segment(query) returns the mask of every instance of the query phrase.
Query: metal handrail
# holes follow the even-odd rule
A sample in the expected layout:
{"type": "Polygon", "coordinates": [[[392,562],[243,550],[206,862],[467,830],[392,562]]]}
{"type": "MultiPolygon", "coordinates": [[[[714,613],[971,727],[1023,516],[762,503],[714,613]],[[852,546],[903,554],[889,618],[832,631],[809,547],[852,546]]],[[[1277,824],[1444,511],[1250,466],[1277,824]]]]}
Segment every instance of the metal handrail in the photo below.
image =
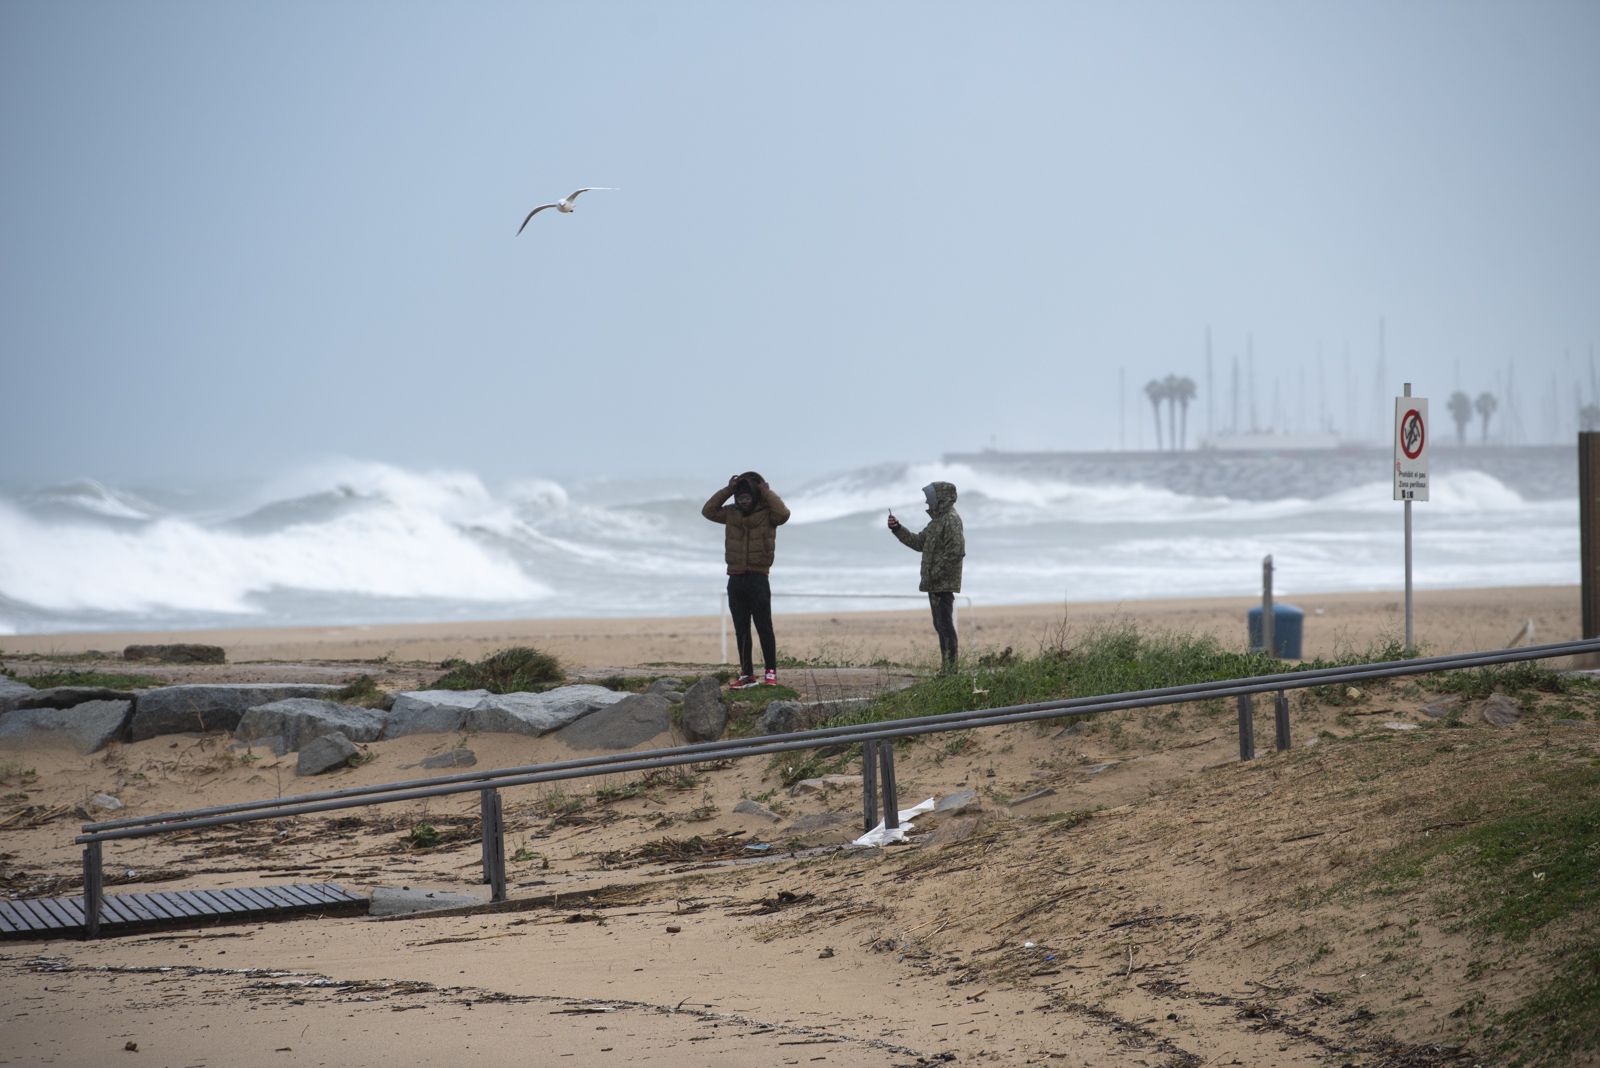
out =
{"type": "Polygon", "coordinates": [[[1600,651],[1600,638],[1519,649],[1463,654],[1225,680],[1098,697],[1068,699],[984,710],[802,731],[755,740],[735,739],[448,776],[257,802],[84,825],[78,843],[138,837],[236,822],[245,822],[573,778],[651,770],[714,759],[730,759],[950,731],[1210,699],[1246,696],[1322,685],[1485,666],[1600,651]]]}
{"type": "Polygon", "coordinates": [[[892,740],[926,734],[1237,696],[1241,760],[1254,756],[1253,717],[1250,700],[1253,694],[1276,691],[1277,748],[1289,748],[1289,716],[1284,691],[1340,682],[1351,682],[1600,652],[1600,638],[1540,646],[1387,662],[1210,682],[1092,698],[1082,698],[863,725],[849,725],[768,737],[760,741],[728,740],[636,753],[620,754],[420,781],[416,786],[385,784],[293,799],[251,803],[200,816],[196,811],[144,817],[142,825],[86,825],[74,842],[83,843],[85,934],[97,937],[103,900],[102,843],[109,841],[389,803],[478,791],[481,798],[484,882],[489,883],[494,902],[506,899],[504,828],[499,789],[597,775],[652,770],[700,762],[707,758],[730,759],[857,743],[863,744],[863,825],[870,830],[877,801],[878,774],[882,774],[884,827],[898,829],[892,740]]]}
{"type": "Polygon", "coordinates": [[[91,833],[138,826],[169,826],[177,821],[264,809],[275,809],[343,798],[371,797],[436,786],[467,784],[478,789],[500,778],[545,772],[589,769],[592,774],[620,773],[619,765],[677,755],[693,755],[700,759],[734,758],[747,746],[797,742],[800,748],[834,744],[853,744],[867,737],[898,737],[1011,722],[1016,714],[1093,712],[1309,687],[1384,676],[1371,673],[1416,674],[1600,651],[1600,638],[1497,651],[1452,654],[1252,676],[1245,679],[1216,680],[1129,692],[940,714],[866,724],[852,724],[764,736],[759,739],[728,739],[619,754],[608,754],[499,769],[491,769],[175,812],[129,817],[83,825],[82,830],[91,833]]]}

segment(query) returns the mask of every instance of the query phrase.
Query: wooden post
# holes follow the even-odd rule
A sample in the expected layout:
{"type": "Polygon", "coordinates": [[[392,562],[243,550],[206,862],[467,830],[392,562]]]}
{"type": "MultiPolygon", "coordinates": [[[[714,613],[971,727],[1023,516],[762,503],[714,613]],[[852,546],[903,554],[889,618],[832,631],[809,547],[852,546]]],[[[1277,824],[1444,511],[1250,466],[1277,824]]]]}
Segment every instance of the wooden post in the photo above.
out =
{"type": "Polygon", "coordinates": [[[879,752],[881,763],[881,779],[884,819],[886,830],[894,830],[899,827],[897,789],[894,762],[894,741],[882,738],[879,742],[879,752]]]}
{"type": "Polygon", "coordinates": [[[1241,694],[1238,699],[1239,745],[1240,759],[1246,762],[1254,757],[1253,713],[1252,701],[1250,694],[1241,694]]]}
{"type": "Polygon", "coordinates": [[[1585,431],[1578,434],[1578,464],[1580,519],[1581,604],[1582,638],[1600,637],[1600,432],[1585,431]]]}
{"type": "Polygon", "coordinates": [[[483,842],[483,881],[491,886],[491,901],[504,901],[506,897],[506,880],[503,817],[500,795],[496,789],[485,789],[480,792],[480,805],[483,842]]]}
{"type": "Polygon", "coordinates": [[[869,739],[863,742],[862,750],[863,788],[863,833],[871,832],[876,825],[878,802],[878,759],[877,748],[880,743],[875,740],[869,739]]]}
{"type": "Polygon", "coordinates": [[[103,899],[102,842],[93,841],[86,844],[83,855],[85,936],[90,939],[98,938],[103,899]]]}
{"type": "Polygon", "coordinates": [[[1275,695],[1275,719],[1276,747],[1278,751],[1285,751],[1291,748],[1290,729],[1289,702],[1285,694],[1280,691],[1275,695]]]}

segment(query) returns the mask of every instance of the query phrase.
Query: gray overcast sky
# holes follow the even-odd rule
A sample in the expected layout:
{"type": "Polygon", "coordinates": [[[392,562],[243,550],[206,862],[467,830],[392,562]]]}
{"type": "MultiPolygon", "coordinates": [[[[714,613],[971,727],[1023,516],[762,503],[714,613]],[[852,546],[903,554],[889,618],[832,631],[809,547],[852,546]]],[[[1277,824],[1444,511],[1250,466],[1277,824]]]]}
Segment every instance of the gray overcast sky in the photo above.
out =
{"type": "Polygon", "coordinates": [[[1346,421],[1345,349],[1365,418],[1408,377],[1439,407],[1451,388],[1498,391],[1514,359],[1524,440],[1568,434],[1600,322],[1600,4],[1573,2],[751,3],[8,2],[0,10],[0,481],[195,479],[266,473],[329,453],[506,475],[699,474],[750,464],[798,474],[975,447],[1100,448],[1152,443],[1142,382],[1175,371],[1201,384],[1190,436],[1206,427],[1204,331],[1214,334],[1219,425],[1227,366],[1253,336],[1261,422],[1346,421]],[[546,212],[513,237],[526,210],[586,184],[622,187],[586,195],[570,217],[546,212]],[[1386,321],[1389,385],[1374,383],[1380,316],[1386,321]]]}

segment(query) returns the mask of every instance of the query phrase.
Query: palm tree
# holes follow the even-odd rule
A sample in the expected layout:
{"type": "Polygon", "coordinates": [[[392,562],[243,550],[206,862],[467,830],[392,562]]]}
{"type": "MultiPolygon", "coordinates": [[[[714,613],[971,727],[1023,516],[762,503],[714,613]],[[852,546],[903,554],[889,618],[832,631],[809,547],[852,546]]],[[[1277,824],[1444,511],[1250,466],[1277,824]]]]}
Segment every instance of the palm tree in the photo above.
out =
{"type": "Polygon", "coordinates": [[[1497,400],[1491,393],[1483,392],[1476,398],[1475,407],[1482,420],[1482,442],[1486,444],[1487,438],[1487,431],[1490,418],[1497,408],[1497,400]]]}
{"type": "Polygon", "coordinates": [[[1186,376],[1182,376],[1177,378],[1174,388],[1176,400],[1181,406],[1181,414],[1179,440],[1179,449],[1186,449],[1186,437],[1187,409],[1191,400],[1197,395],[1197,386],[1193,379],[1186,376]]]}
{"type": "Polygon", "coordinates": [[[1162,450],[1162,441],[1160,411],[1160,405],[1165,396],[1165,386],[1160,380],[1152,379],[1144,386],[1144,391],[1152,404],[1156,430],[1158,451],[1162,450]]]}
{"type": "Polygon", "coordinates": [[[1448,409],[1456,425],[1458,437],[1458,444],[1464,444],[1466,427],[1472,417],[1473,407],[1471,399],[1464,393],[1458,390],[1451,395],[1448,401],[1448,409]]]}
{"type": "Polygon", "coordinates": [[[1179,389],[1179,378],[1174,374],[1168,374],[1162,381],[1163,392],[1168,405],[1169,420],[1168,425],[1168,448],[1174,450],[1178,449],[1178,441],[1176,421],[1176,414],[1179,389]]]}

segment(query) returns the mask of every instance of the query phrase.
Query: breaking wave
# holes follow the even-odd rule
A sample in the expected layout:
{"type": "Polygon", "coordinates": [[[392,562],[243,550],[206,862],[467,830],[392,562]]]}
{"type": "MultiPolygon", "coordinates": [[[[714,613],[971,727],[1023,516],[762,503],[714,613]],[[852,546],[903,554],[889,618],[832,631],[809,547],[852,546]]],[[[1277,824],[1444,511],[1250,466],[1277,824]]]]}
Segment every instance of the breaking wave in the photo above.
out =
{"type": "MultiPolygon", "coordinates": [[[[0,495],[0,633],[109,628],[376,622],[472,617],[712,614],[723,575],[721,531],[701,519],[699,492],[683,480],[585,488],[531,476],[492,486],[471,472],[414,470],[361,460],[330,460],[217,496],[109,486],[91,479],[0,495]]],[[[1150,477],[1079,477],[962,463],[879,464],[777,487],[794,514],[781,536],[774,586],[794,594],[881,593],[916,589],[916,560],[881,528],[889,508],[915,529],[924,522],[921,486],[936,480],[956,483],[969,543],[967,589],[978,603],[1249,593],[1258,580],[1260,555],[1272,552],[1286,588],[1325,590],[1380,588],[1397,580],[1399,510],[1385,481],[1360,478],[1321,492],[1262,497],[1215,491],[1215,481],[1189,493],[1150,477]]],[[[1487,472],[1464,469],[1435,475],[1431,501],[1416,506],[1418,581],[1446,586],[1576,582],[1576,500],[1569,495],[1530,500],[1487,472]]]]}

